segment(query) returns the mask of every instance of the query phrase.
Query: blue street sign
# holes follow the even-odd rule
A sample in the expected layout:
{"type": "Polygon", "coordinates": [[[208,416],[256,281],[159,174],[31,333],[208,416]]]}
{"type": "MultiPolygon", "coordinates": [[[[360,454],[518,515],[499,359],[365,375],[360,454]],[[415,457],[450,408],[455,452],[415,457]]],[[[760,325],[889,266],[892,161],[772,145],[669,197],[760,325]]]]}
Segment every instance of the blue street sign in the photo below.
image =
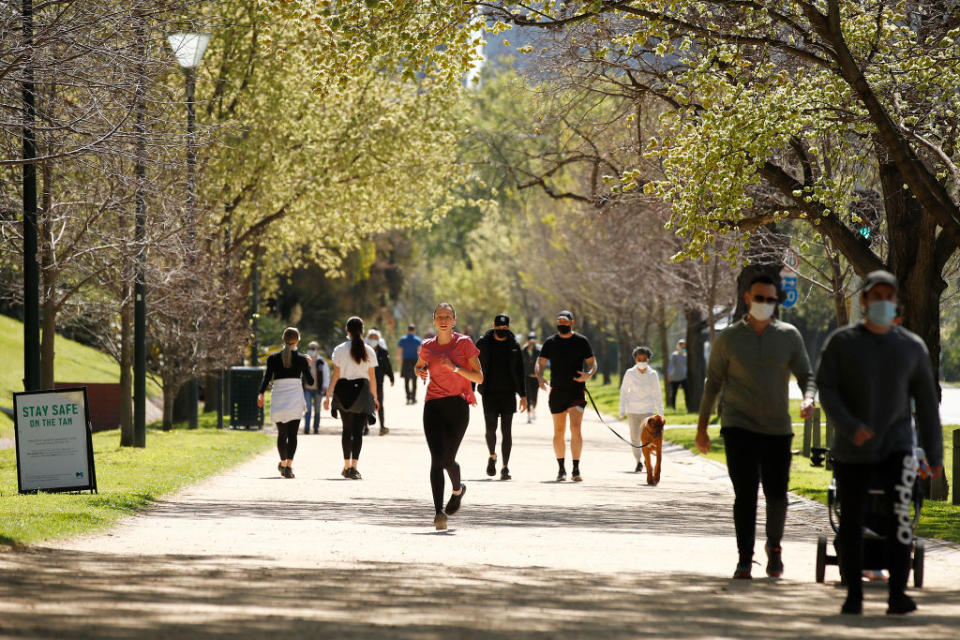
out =
{"type": "Polygon", "coordinates": [[[781,275],[781,289],[785,296],[785,300],[781,303],[781,307],[786,308],[790,308],[796,305],[799,299],[799,295],[797,287],[798,282],[798,278],[795,276],[781,275]]]}

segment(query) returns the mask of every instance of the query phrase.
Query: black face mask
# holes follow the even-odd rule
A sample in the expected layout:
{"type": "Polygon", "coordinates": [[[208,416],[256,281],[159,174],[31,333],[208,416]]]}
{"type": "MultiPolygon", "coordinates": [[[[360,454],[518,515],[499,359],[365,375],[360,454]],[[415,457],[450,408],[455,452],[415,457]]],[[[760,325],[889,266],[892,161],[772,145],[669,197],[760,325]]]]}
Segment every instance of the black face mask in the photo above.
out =
{"type": "Polygon", "coordinates": [[[496,337],[501,338],[505,338],[509,337],[510,331],[505,329],[494,329],[494,333],[496,337]]]}
{"type": "Polygon", "coordinates": [[[557,330],[559,334],[564,335],[568,334],[572,332],[572,327],[569,325],[561,325],[557,324],[557,330]]]}

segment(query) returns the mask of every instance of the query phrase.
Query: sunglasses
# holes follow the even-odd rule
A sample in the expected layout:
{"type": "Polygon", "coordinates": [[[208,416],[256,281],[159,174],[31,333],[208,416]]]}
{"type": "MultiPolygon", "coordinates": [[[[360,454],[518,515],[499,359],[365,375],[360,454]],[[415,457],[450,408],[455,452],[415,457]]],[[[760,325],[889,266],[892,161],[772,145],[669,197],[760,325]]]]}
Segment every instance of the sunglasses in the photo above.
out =
{"type": "Polygon", "coordinates": [[[775,304],[779,303],[779,297],[767,297],[756,295],[752,297],[754,301],[760,303],[768,303],[775,304]]]}

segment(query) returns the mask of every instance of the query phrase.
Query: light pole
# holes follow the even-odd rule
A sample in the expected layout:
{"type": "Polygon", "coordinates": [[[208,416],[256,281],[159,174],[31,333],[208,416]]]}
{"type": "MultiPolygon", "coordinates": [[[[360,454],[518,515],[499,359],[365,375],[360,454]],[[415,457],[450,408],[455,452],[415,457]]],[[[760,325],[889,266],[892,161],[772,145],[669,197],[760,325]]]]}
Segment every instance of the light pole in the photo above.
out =
{"type": "Polygon", "coordinates": [[[35,87],[33,69],[33,17],[34,13],[32,0],[23,0],[21,11],[24,47],[25,51],[22,87],[23,113],[22,117],[23,135],[23,166],[22,170],[23,190],[23,244],[24,312],[24,391],[40,390],[41,385],[40,358],[39,282],[37,214],[37,190],[36,165],[33,160],[36,156],[36,137],[33,129],[35,121],[35,87]]]}
{"type": "MultiPolygon", "coordinates": [[[[193,260],[195,246],[196,202],[195,191],[196,169],[195,112],[195,72],[210,40],[210,35],[202,33],[185,33],[181,32],[168,35],[168,41],[185,75],[186,83],[186,99],[188,116],[187,125],[187,229],[191,241],[189,247],[191,263],[193,260]]],[[[197,428],[198,424],[197,408],[198,400],[198,382],[195,375],[189,383],[189,428],[197,428]]]]}

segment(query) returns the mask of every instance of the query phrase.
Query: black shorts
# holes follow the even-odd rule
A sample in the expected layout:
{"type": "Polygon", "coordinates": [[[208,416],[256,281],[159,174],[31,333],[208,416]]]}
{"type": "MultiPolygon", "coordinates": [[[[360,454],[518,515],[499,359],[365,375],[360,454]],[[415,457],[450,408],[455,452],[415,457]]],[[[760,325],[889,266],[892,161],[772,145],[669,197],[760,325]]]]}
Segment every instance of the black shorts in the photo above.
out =
{"type": "Polygon", "coordinates": [[[572,407],[577,407],[582,410],[587,405],[583,387],[571,388],[556,388],[552,387],[549,394],[548,403],[551,414],[560,414],[565,412],[572,407]]]}
{"type": "Polygon", "coordinates": [[[483,411],[498,414],[509,413],[513,413],[517,412],[516,394],[512,391],[507,392],[487,392],[482,395],[483,411]]]}

